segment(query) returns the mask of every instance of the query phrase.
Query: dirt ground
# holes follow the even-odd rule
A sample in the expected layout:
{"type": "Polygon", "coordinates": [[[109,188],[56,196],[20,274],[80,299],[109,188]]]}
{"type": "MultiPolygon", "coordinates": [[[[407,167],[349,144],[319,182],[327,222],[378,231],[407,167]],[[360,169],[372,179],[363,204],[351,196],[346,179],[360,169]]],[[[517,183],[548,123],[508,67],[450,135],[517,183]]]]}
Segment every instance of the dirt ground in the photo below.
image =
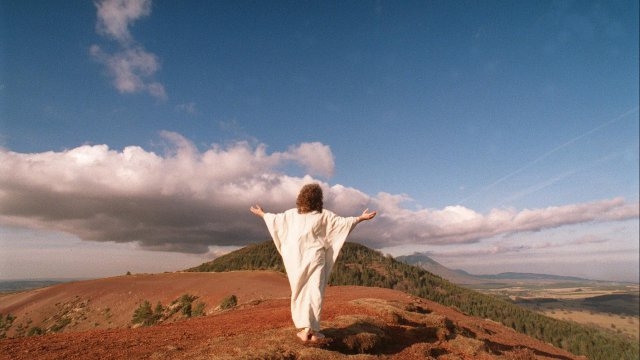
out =
{"type": "MultiPolygon", "coordinates": [[[[112,314],[121,311],[127,314],[127,328],[117,323],[113,315],[112,328],[82,329],[80,325],[60,333],[0,340],[0,359],[285,359],[570,359],[580,358],[565,351],[521,334],[494,322],[466,316],[452,309],[393,290],[362,287],[331,287],[327,289],[322,324],[327,340],[318,344],[306,344],[297,339],[290,317],[287,281],[281,274],[266,272],[238,272],[214,274],[188,274],[180,273],[131,276],[77,283],[0,297],[0,313],[6,314],[8,310],[28,316],[47,313],[33,303],[54,305],[76,297],[90,301],[81,309],[108,306],[112,314]],[[223,311],[210,310],[208,315],[149,327],[129,328],[132,310],[127,303],[138,303],[143,298],[174,299],[185,292],[196,293],[211,305],[233,292],[238,297],[239,305],[234,309],[223,311]]],[[[87,313],[103,316],[99,310],[87,313]]]]}

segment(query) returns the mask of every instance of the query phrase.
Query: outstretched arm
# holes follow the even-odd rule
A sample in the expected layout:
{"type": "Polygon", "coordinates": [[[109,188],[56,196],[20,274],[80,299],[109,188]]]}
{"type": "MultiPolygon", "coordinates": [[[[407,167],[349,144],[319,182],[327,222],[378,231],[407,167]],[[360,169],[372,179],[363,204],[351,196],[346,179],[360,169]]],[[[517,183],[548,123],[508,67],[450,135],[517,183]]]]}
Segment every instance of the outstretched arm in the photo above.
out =
{"type": "Polygon", "coordinates": [[[255,204],[257,205],[251,206],[250,211],[257,216],[262,217],[264,217],[265,212],[264,211],[261,207],[262,206],[255,204]]]}
{"type": "Polygon", "coordinates": [[[370,213],[368,208],[363,211],[363,212],[358,218],[358,223],[364,221],[370,220],[374,218],[376,216],[377,212],[375,211],[371,211],[370,213]]]}

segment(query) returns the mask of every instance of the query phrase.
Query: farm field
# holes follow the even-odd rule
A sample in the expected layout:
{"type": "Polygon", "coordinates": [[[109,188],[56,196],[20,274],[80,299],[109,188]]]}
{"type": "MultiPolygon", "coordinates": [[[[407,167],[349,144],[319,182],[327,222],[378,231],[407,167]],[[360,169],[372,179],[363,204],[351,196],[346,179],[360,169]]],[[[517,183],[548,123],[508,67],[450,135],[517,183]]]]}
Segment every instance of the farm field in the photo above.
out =
{"type": "Polygon", "coordinates": [[[520,305],[553,318],[570,321],[586,325],[595,326],[632,339],[640,340],[640,287],[636,285],[594,285],[580,286],[576,284],[568,285],[553,285],[546,287],[535,284],[518,284],[517,286],[505,287],[494,289],[484,288],[479,290],[486,293],[502,297],[508,297],[520,305]]]}
{"type": "Polygon", "coordinates": [[[563,308],[547,307],[548,305],[541,308],[545,310],[537,310],[550,317],[562,320],[572,321],[583,324],[598,326],[635,339],[640,339],[639,332],[639,320],[638,316],[615,315],[610,313],[598,313],[591,311],[572,310],[563,308]]]}

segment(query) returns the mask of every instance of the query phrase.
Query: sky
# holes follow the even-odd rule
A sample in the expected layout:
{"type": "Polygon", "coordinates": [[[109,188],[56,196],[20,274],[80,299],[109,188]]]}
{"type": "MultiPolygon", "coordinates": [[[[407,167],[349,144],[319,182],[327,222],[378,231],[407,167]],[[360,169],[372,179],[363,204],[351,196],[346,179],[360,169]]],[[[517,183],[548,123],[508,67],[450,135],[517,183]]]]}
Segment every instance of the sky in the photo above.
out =
{"type": "Polygon", "coordinates": [[[593,279],[639,282],[639,10],[637,1],[214,1],[102,0],[96,1],[0,0],[0,279],[109,277],[126,273],[175,271],[195,266],[247,244],[269,240],[265,225],[247,209],[256,203],[273,213],[293,207],[300,186],[314,181],[324,188],[325,207],[343,216],[357,216],[366,208],[379,211],[375,220],[358,225],[349,239],[395,256],[422,252],[448,267],[482,275],[509,271],[578,276],[593,279]]]}

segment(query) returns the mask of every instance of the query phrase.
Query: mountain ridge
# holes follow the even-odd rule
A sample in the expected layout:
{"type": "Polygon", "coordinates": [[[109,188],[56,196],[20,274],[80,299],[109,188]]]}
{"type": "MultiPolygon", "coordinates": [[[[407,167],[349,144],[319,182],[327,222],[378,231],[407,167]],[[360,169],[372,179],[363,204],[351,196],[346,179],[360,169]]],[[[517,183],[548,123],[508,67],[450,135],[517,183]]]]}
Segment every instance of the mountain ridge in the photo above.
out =
{"type": "MultiPolygon", "coordinates": [[[[637,344],[593,328],[549,318],[519,306],[508,300],[484,294],[456,285],[445,279],[416,266],[409,265],[359,244],[346,242],[342,249],[329,280],[330,285],[351,285],[388,288],[398,290],[457,309],[470,316],[492,319],[516,330],[577,354],[586,355],[593,359],[609,359],[612,353],[619,353],[621,358],[636,359],[639,351],[637,344]]],[[[272,241],[264,241],[225,255],[186,271],[222,271],[256,269],[266,265],[269,270],[283,269],[282,261],[272,241]]]]}
{"type": "Polygon", "coordinates": [[[622,281],[609,281],[590,279],[580,277],[539,273],[521,272],[503,272],[495,274],[473,274],[461,269],[452,269],[443,265],[424,253],[416,252],[410,255],[405,255],[394,257],[399,261],[412,265],[419,266],[456,284],[463,285],[477,285],[486,283],[486,280],[501,280],[505,281],[534,280],[539,281],[562,282],[597,283],[614,283],[618,284],[629,283],[622,281]]]}

